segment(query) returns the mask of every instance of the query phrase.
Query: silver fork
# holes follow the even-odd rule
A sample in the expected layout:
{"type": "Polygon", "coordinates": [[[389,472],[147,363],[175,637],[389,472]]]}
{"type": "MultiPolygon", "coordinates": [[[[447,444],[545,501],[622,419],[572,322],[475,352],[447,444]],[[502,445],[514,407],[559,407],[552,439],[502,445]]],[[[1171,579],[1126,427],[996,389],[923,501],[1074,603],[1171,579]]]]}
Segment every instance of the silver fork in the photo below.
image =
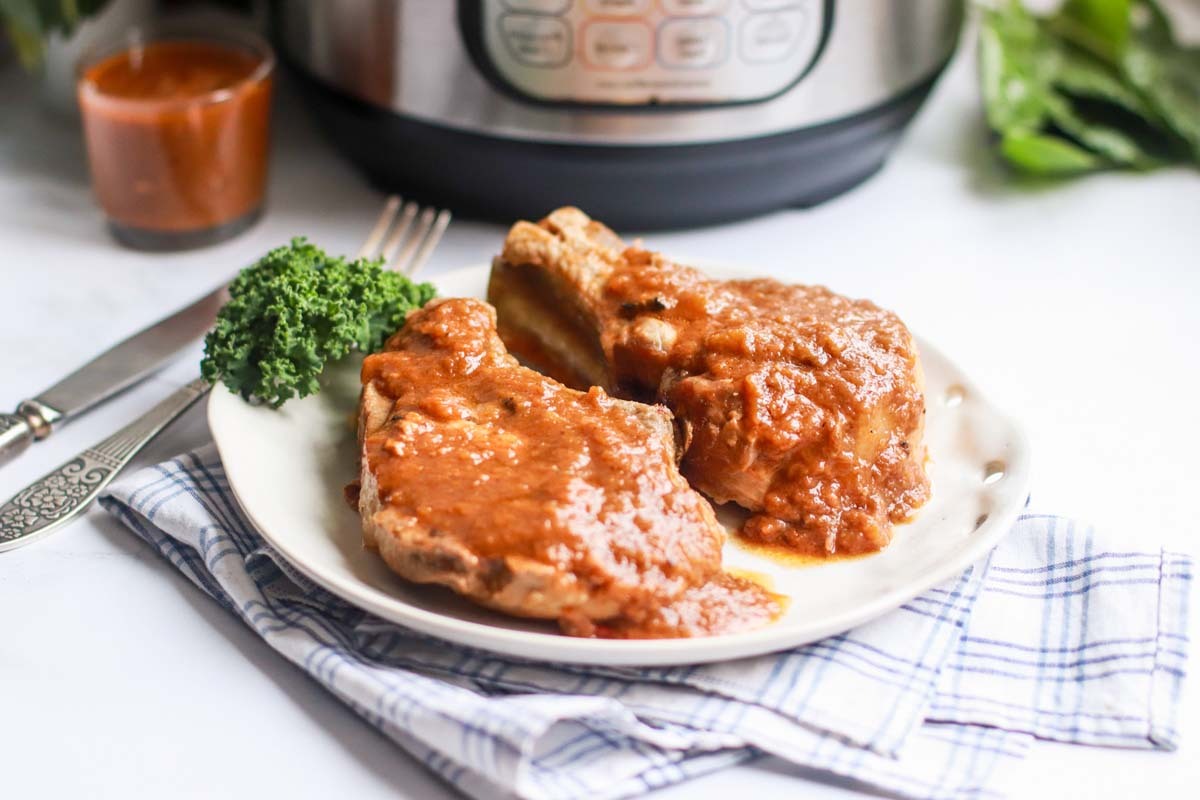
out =
{"type": "MultiPolygon", "coordinates": [[[[163,430],[212,388],[201,378],[185,385],[132,423],[94,445],[17,493],[0,508],[0,552],[17,548],[48,534],[78,517],[137,454],[163,430]]],[[[434,250],[450,221],[450,211],[427,208],[391,195],[358,254],[362,258],[382,258],[386,267],[411,277],[417,272],[434,250]]]]}

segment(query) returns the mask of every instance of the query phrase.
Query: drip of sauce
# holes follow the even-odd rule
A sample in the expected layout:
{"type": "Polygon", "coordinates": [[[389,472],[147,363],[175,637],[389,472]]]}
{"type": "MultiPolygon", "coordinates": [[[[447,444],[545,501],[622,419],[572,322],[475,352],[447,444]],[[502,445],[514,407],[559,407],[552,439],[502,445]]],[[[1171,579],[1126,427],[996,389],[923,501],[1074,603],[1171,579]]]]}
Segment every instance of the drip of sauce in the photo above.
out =
{"type": "Polygon", "coordinates": [[[272,60],[245,47],[204,40],[163,40],[134,47],[89,65],[80,78],[78,92],[95,192],[111,221],[126,227],[156,232],[204,230],[237,220],[255,212],[261,204],[266,173],[272,60]]]}
{"type": "Polygon", "coordinates": [[[726,570],[703,584],[690,588],[680,597],[654,611],[650,616],[635,623],[620,619],[595,624],[585,631],[573,631],[567,626],[565,632],[602,638],[644,639],[649,638],[674,638],[728,634],[760,628],[778,619],[786,609],[787,597],[770,592],[761,582],[762,577],[737,570],[726,570]]]}
{"type": "Polygon", "coordinates": [[[735,545],[741,550],[789,567],[811,567],[838,561],[847,561],[856,560],[872,554],[870,551],[853,553],[839,552],[831,553],[799,550],[789,545],[778,542],[762,542],[739,536],[734,539],[735,545]]]}

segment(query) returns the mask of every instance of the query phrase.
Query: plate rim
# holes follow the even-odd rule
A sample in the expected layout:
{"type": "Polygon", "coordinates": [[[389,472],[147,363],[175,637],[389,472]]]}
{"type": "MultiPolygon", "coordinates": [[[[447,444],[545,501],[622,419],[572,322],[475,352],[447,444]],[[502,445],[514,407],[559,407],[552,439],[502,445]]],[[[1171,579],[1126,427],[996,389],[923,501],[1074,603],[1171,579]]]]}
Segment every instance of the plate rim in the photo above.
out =
{"type": "MultiPolygon", "coordinates": [[[[696,638],[621,640],[572,637],[562,634],[515,630],[458,618],[415,606],[360,581],[348,581],[295,553],[287,540],[273,535],[255,515],[238,488],[236,460],[229,461],[221,442],[221,418],[227,403],[242,403],[241,398],[223,386],[215,387],[207,401],[206,417],[232,493],[245,518],[272,548],[300,573],[337,596],[384,619],[434,637],[503,656],[580,664],[603,664],[615,666],[669,666],[716,662],[791,649],[840,633],[877,618],[959,574],[986,556],[1007,534],[1020,515],[1031,479],[1032,455],[1029,440],[1020,424],[993,404],[955,363],[928,341],[914,334],[920,351],[934,353],[964,378],[959,382],[973,397],[980,398],[989,415],[1003,424],[1009,449],[1004,476],[1014,500],[992,511],[960,550],[924,575],[873,597],[870,601],[811,625],[780,627],[772,625],[746,632],[696,638]],[[514,649],[562,651],[548,656],[514,655],[514,649]]],[[[490,266],[484,263],[449,270],[430,279],[435,285],[468,280],[472,273],[486,273],[490,266]]],[[[736,264],[704,264],[726,273],[755,274],[736,264]]]]}

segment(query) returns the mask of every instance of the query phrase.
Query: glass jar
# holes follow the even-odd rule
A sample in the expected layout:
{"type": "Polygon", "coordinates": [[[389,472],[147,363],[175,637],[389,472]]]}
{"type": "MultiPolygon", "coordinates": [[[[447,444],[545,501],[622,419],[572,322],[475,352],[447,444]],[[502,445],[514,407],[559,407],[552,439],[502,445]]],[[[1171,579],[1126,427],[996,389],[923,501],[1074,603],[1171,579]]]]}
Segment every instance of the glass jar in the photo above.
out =
{"type": "Polygon", "coordinates": [[[167,29],[131,30],[123,42],[85,58],[80,67],[77,89],[94,192],[118,241],[138,249],[169,250],[202,246],[224,240],[251,226],[261,213],[267,172],[270,101],[275,58],[268,44],[257,36],[242,32],[199,33],[167,29]]]}

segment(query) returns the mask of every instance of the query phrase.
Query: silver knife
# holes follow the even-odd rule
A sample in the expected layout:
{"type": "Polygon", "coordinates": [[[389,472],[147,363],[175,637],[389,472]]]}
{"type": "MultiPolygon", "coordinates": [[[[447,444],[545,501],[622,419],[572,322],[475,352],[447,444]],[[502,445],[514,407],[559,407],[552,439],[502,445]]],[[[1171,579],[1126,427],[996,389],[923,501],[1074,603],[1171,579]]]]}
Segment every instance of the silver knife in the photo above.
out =
{"type": "Polygon", "coordinates": [[[228,298],[226,287],[222,286],[197,301],[115,345],[54,385],[34,397],[21,402],[14,414],[0,414],[0,465],[12,459],[33,441],[47,438],[56,426],[81,414],[106,399],[138,382],[159,368],[182,348],[204,334],[214,323],[218,311],[228,298]]]}

